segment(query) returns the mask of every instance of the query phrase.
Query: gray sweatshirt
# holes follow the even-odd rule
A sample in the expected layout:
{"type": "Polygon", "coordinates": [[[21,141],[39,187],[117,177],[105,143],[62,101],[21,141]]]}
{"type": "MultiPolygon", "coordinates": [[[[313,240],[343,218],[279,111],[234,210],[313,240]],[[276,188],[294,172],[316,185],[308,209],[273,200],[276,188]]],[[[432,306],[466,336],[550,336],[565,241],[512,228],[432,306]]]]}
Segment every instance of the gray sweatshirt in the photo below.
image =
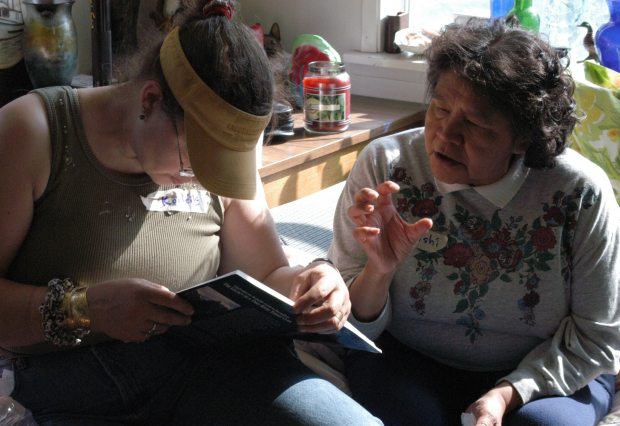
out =
{"type": "Polygon", "coordinates": [[[474,371],[513,370],[505,379],[513,384],[525,402],[548,395],[570,395],[602,373],[617,373],[620,366],[620,211],[607,176],[599,167],[569,148],[557,158],[557,166],[550,170],[528,169],[518,157],[506,176],[496,183],[484,186],[450,185],[438,181],[433,177],[424,147],[424,129],[414,129],[373,141],[364,149],[351,172],[337,206],[334,221],[334,239],[329,254],[341,271],[346,282],[351,283],[365,265],[365,254],[353,237],[353,224],[345,214],[356,192],[363,187],[373,187],[387,179],[400,184],[400,192],[392,197],[400,215],[409,223],[426,216],[435,221],[432,230],[397,269],[391,286],[388,302],[379,318],[371,323],[356,324],[373,338],[386,329],[400,341],[414,349],[450,366],[474,371]]]}

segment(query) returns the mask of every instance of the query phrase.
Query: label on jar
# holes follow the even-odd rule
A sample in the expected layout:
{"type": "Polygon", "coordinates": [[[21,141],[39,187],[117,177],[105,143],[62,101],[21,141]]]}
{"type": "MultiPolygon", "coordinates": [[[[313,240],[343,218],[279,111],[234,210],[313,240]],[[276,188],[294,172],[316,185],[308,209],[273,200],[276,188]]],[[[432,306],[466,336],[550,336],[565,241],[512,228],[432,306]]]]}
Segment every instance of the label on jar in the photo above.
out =
{"type": "Polygon", "coordinates": [[[347,119],[346,114],[347,110],[346,99],[346,93],[334,94],[316,94],[306,93],[304,96],[304,112],[306,121],[315,122],[339,122],[347,119]]]}

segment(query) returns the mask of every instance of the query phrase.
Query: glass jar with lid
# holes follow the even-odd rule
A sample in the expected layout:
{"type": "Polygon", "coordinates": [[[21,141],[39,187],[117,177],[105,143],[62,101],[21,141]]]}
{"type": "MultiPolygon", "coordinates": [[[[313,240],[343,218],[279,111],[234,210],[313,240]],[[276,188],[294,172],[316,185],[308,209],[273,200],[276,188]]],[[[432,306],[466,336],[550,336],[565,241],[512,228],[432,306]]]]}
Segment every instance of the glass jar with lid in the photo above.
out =
{"type": "Polygon", "coordinates": [[[330,133],[346,131],[351,121],[350,116],[350,105],[351,85],[350,78],[343,63],[326,61],[316,61],[308,64],[308,71],[303,79],[304,113],[304,126],[307,131],[313,133],[330,133]]]}

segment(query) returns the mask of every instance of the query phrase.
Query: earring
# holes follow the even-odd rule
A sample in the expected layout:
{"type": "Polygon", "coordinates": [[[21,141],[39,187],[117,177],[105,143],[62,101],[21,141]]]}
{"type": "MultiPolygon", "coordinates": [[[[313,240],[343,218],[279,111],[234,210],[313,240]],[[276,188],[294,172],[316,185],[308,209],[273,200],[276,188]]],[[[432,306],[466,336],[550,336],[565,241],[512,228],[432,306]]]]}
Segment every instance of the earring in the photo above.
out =
{"type": "Polygon", "coordinates": [[[139,119],[141,120],[145,120],[146,117],[144,113],[142,113],[139,115],[139,119]]]}

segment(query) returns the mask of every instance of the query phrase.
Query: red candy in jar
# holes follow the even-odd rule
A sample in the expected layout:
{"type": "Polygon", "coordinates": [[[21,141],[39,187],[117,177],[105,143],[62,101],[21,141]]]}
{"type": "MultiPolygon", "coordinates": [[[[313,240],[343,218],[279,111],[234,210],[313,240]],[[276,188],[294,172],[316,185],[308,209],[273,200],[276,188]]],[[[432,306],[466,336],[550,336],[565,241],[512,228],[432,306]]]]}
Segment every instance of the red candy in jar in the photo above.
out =
{"type": "Polygon", "coordinates": [[[324,61],[316,61],[308,64],[308,72],[303,79],[304,117],[304,126],[307,131],[313,133],[330,133],[346,131],[350,123],[350,99],[351,87],[350,78],[343,63],[324,61]]]}

